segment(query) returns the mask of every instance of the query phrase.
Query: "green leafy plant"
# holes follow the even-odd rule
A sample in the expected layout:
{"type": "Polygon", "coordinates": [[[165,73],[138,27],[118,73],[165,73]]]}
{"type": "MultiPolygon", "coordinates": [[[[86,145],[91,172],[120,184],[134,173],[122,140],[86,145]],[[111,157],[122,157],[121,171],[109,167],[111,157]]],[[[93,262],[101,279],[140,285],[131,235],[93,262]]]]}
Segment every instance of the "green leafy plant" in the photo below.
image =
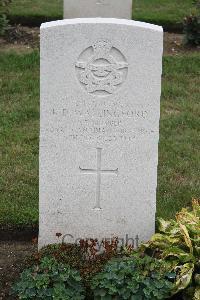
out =
{"type": "Polygon", "coordinates": [[[83,287],[81,282],[81,278],[79,272],[71,268],[67,265],[62,264],[57,262],[54,258],[45,257],[41,260],[40,264],[34,266],[30,268],[23,271],[20,277],[20,281],[13,286],[13,293],[18,296],[19,299],[44,299],[67,300],[72,300],[70,299],[78,300],[85,299],[84,295],[85,291],[83,287]]]}
{"type": "MultiPolygon", "coordinates": [[[[56,261],[65,265],[69,265],[70,267],[79,271],[83,281],[83,283],[86,288],[86,299],[93,299],[91,295],[90,284],[91,279],[99,272],[103,269],[104,265],[113,257],[120,257],[117,249],[118,241],[116,238],[111,241],[102,241],[101,253],[97,254],[97,250],[99,246],[97,245],[98,241],[94,240],[80,240],[79,245],[75,244],[64,244],[66,243],[49,245],[43,248],[37,253],[30,257],[27,262],[28,266],[32,266],[40,263],[44,257],[53,257],[56,261]]],[[[55,235],[60,238],[63,236],[59,233],[55,235]]]]}
{"type": "MultiPolygon", "coordinates": [[[[162,219],[158,219],[158,225],[159,233],[153,235],[150,241],[141,245],[139,249],[135,251],[126,247],[123,251],[118,252],[118,239],[114,239],[111,243],[105,242],[102,244],[105,251],[101,253],[97,253],[98,240],[81,240],[79,245],[67,244],[49,245],[33,256],[28,263],[31,267],[22,273],[20,281],[14,285],[13,290],[15,294],[21,299],[54,299],[59,300],[66,299],[119,300],[117,299],[140,300],[174,299],[193,300],[200,300],[200,200],[193,200],[192,205],[192,209],[182,209],[176,216],[176,220],[172,220],[166,221],[162,219]]],[[[60,238],[62,234],[55,234],[60,238]]]]}
{"type": "Polygon", "coordinates": [[[187,44],[196,45],[200,45],[200,0],[199,0],[194,1],[194,2],[196,6],[196,10],[195,13],[191,14],[191,15],[184,18],[184,24],[183,22],[185,36],[186,42],[187,44]]]}
{"type": "Polygon", "coordinates": [[[184,299],[192,300],[200,300],[200,200],[192,200],[192,210],[183,208],[176,216],[176,220],[166,221],[162,219],[158,219],[158,225],[159,233],[155,234],[148,243],[141,245],[140,251],[151,256],[164,260],[172,265],[173,269],[176,274],[176,280],[174,290],[172,291],[172,295],[182,291],[184,299]]]}
{"type": "Polygon", "coordinates": [[[105,267],[103,271],[95,276],[93,280],[91,285],[94,295],[95,300],[102,299],[100,300],[122,299],[147,300],[166,299],[169,297],[170,293],[174,286],[171,280],[173,281],[175,277],[175,273],[168,273],[168,266],[161,261],[146,256],[143,258],[136,256],[132,257],[114,260],[108,263],[105,267]]]}
{"type": "Polygon", "coordinates": [[[8,10],[8,6],[11,2],[11,0],[0,0],[0,35],[3,35],[4,34],[9,22],[8,21],[7,16],[8,10]]]}

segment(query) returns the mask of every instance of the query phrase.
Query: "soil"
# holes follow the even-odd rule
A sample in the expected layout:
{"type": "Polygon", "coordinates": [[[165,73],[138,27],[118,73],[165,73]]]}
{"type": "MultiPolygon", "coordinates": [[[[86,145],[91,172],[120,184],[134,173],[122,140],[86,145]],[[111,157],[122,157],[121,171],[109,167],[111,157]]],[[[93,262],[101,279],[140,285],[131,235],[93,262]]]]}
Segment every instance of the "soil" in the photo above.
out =
{"type": "MultiPolygon", "coordinates": [[[[19,53],[26,53],[31,51],[34,49],[39,49],[39,27],[35,27],[31,28],[19,25],[14,27],[10,27],[5,36],[5,38],[0,38],[0,51],[8,51],[13,50],[19,53]]],[[[164,55],[180,55],[189,53],[194,52],[200,52],[200,47],[196,47],[186,46],[184,43],[184,35],[182,34],[165,32],[164,37],[164,55]]]]}
{"type": "Polygon", "coordinates": [[[20,53],[26,53],[39,48],[39,42],[40,36],[39,29],[38,27],[34,28],[25,27],[18,25],[19,26],[9,27],[9,28],[6,33],[5,36],[0,38],[0,50],[5,52],[6,51],[14,50],[15,52],[20,53]]]}
{"type": "Polygon", "coordinates": [[[24,267],[26,258],[32,254],[36,251],[37,251],[37,246],[33,241],[29,242],[22,242],[12,241],[4,242],[0,241],[0,300],[10,300],[17,299],[14,297],[9,295],[11,290],[11,285],[12,285],[14,281],[18,280],[19,276],[19,274],[24,267]]]}

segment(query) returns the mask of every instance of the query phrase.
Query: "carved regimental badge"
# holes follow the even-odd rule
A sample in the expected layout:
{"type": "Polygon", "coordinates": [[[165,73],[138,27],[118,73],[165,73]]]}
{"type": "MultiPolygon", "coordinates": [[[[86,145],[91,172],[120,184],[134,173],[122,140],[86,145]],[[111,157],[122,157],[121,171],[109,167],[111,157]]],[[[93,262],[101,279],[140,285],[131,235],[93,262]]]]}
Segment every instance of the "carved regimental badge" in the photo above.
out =
{"type": "Polygon", "coordinates": [[[82,52],[78,59],[78,61],[76,64],[76,69],[78,78],[81,84],[86,90],[89,93],[97,95],[107,95],[112,94],[122,85],[125,80],[127,76],[128,70],[128,64],[123,54],[108,41],[106,40],[100,40],[82,52]]]}

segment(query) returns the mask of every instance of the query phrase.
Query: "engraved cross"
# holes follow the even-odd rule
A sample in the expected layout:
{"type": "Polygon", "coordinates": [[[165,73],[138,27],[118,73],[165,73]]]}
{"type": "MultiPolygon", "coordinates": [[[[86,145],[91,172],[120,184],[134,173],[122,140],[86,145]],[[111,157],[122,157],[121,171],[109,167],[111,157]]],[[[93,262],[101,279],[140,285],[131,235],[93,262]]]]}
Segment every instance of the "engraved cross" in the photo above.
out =
{"type": "Polygon", "coordinates": [[[104,170],[106,169],[101,169],[102,155],[102,148],[97,148],[97,169],[82,169],[80,166],[79,168],[82,173],[87,174],[96,174],[97,176],[96,193],[96,204],[94,208],[96,210],[101,210],[100,200],[101,196],[101,178],[102,174],[108,174],[113,175],[113,174],[117,175],[118,173],[118,168],[114,170],[108,170],[110,169],[104,170]]]}

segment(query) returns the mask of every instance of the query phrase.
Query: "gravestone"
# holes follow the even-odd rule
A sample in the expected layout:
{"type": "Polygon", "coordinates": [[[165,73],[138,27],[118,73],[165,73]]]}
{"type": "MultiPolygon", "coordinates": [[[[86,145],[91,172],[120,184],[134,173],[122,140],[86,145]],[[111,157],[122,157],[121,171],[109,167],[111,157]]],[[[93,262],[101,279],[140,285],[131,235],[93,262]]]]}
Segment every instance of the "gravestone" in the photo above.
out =
{"type": "Polygon", "coordinates": [[[132,19],[132,0],[64,0],[64,19],[79,18],[101,17],[108,18],[113,18],[132,19]]]}
{"type": "Polygon", "coordinates": [[[155,231],[156,196],[160,105],[163,39],[163,32],[161,27],[140,22],[126,20],[95,18],[97,19],[79,19],[56,21],[41,25],[41,118],[40,141],[40,223],[39,246],[60,242],[63,237],[65,242],[74,242],[78,239],[95,238],[99,240],[117,237],[124,241],[147,241],[155,231]]]}

